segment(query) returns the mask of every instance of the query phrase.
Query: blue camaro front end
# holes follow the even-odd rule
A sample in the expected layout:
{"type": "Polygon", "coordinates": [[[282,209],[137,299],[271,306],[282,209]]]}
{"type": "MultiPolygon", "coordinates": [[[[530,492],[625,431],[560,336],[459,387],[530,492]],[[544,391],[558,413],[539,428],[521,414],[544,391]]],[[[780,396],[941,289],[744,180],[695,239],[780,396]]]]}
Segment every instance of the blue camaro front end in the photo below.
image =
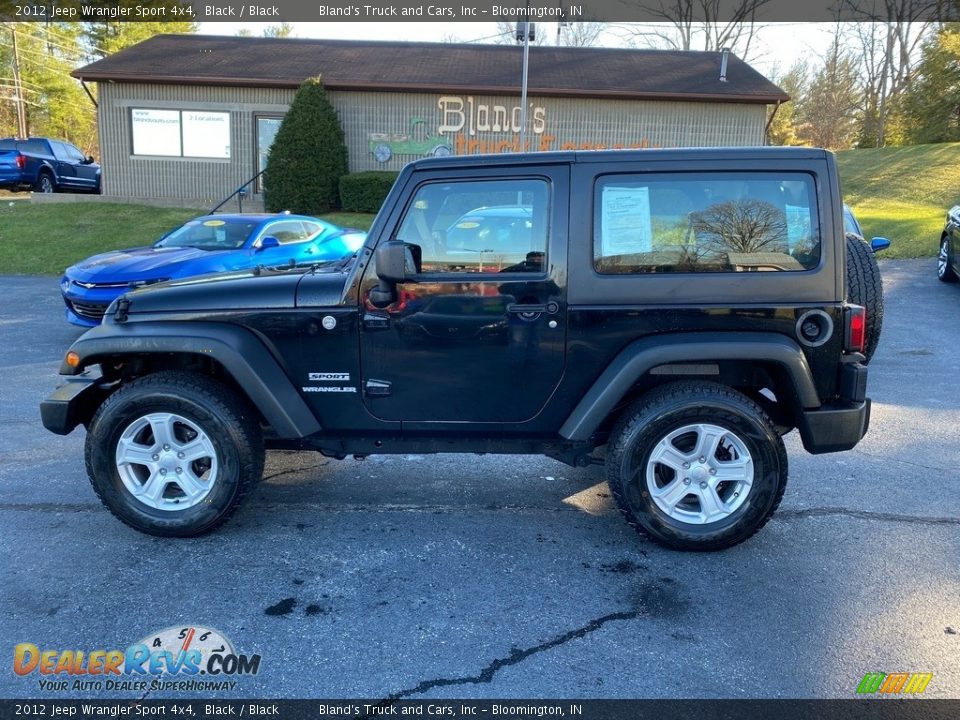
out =
{"type": "Polygon", "coordinates": [[[363,245],[365,233],[342,228],[313,217],[287,214],[262,214],[258,215],[215,215],[199,217],[168,233],[153,245],[98,254],[67,268],[60,284],[68,321],[78,326],[93,327],[99,325],[109,304],[121,295],[141,287],[161,282],[212,273],[286,264],[301,264],[337,260],[353,254],[363,245]]]}

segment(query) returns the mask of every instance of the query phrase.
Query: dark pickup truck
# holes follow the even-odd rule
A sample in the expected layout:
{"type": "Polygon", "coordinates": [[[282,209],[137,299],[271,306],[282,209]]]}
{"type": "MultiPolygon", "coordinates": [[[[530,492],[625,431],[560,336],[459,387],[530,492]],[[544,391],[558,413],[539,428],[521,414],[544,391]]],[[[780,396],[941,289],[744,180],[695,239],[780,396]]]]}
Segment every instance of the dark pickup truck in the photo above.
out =
{"type": "Polygon", "coordinates": [[[101,189],[101,169],[91,156],[86,156],[72,144],[56,140],[35,137],[28,139],[0,138],[0,187],[12,190],[31,189],[36,192],[47,193],[62,191],[86,191],[99,193],[101,189]]]}

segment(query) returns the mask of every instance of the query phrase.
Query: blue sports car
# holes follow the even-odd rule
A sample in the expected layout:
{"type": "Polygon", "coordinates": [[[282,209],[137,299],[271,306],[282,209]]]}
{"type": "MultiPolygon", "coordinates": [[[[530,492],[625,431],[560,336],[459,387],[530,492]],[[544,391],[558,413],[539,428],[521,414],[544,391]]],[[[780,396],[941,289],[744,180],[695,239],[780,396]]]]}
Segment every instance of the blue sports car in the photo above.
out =
{"type": "Polygon", "coordinates": [[[225,214],[199,217],[168,233],[151,246],[109,252],[95,255],[67,269],[61,281],[61,290],[66,306],[66,319],[75,325],[93,327],[99,324],[109,304],[122,294],[136,288],[165,281],[216,272],[248,269],[259,265],[276,266],[293,262],[297,264],[338,260],[354,253],[363,245],[365,233],[336,226],[313,217],[287,214],[257,214],[233,215],[225,214]]]}

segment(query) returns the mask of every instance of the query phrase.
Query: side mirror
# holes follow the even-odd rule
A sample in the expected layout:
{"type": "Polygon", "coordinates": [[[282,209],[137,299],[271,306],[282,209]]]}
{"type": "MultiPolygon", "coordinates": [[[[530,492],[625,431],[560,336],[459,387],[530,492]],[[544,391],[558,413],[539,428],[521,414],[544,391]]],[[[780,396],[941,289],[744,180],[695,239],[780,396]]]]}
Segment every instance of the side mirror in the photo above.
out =
{"type": "Polygon", "coordinates": [[[383,243],[376,249],[375,258],[377,276],[383,281],[394,284],[408,281],[409,276],[417,274],[419,270],[419,258],[415,256],[414,247],[419,251],[419,247],[396,240],[392,240],[383,243]]]}
{"type": "Polygon", "coordinates": [[[875,253],[889,248],[891,244],[890,240],[886,238],[882,237],[874,237],[870,242],[871,249],[875,253]]]}
{"type": "Polygon", "coordinates": [[[95,162],[93,156],[87,156],[85,160],[86,164],[94,164],[95,162]]]}
{"type": "Polygon", "coordinates": [[[371,302],[377,307],[385,307],[395,301],[397,296],[396,284],[406,282],[414,282],[413,277],[420,271],[421,263],[421,254],[419,246],[396,240],[390,240],[379,245],[375,253],[375,265],[379,283],[377,287],[371,289],[369,297],[371,302]]]}
{"type": "Polygon", "coordinates": [[[272,236],[264,236],[261,240],[257,249],[257,253],[258,252],[268,249],[279,247],[280,243],[276,237],[272,236]]]}

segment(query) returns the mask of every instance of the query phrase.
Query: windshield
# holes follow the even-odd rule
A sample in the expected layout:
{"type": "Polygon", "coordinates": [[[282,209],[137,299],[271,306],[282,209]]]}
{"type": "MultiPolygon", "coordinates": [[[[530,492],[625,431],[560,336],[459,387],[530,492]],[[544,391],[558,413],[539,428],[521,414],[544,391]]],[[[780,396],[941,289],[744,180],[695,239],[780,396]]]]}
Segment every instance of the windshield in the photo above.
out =
{"type": "Polygon", "coordinates": [[[201,218],[188,222],[159,241],[155,246],[164,248],[179,247],[191,247],[206,250],[224,250],[241,248],[260,224],[259,220],[240,218],[201,218]]]}

